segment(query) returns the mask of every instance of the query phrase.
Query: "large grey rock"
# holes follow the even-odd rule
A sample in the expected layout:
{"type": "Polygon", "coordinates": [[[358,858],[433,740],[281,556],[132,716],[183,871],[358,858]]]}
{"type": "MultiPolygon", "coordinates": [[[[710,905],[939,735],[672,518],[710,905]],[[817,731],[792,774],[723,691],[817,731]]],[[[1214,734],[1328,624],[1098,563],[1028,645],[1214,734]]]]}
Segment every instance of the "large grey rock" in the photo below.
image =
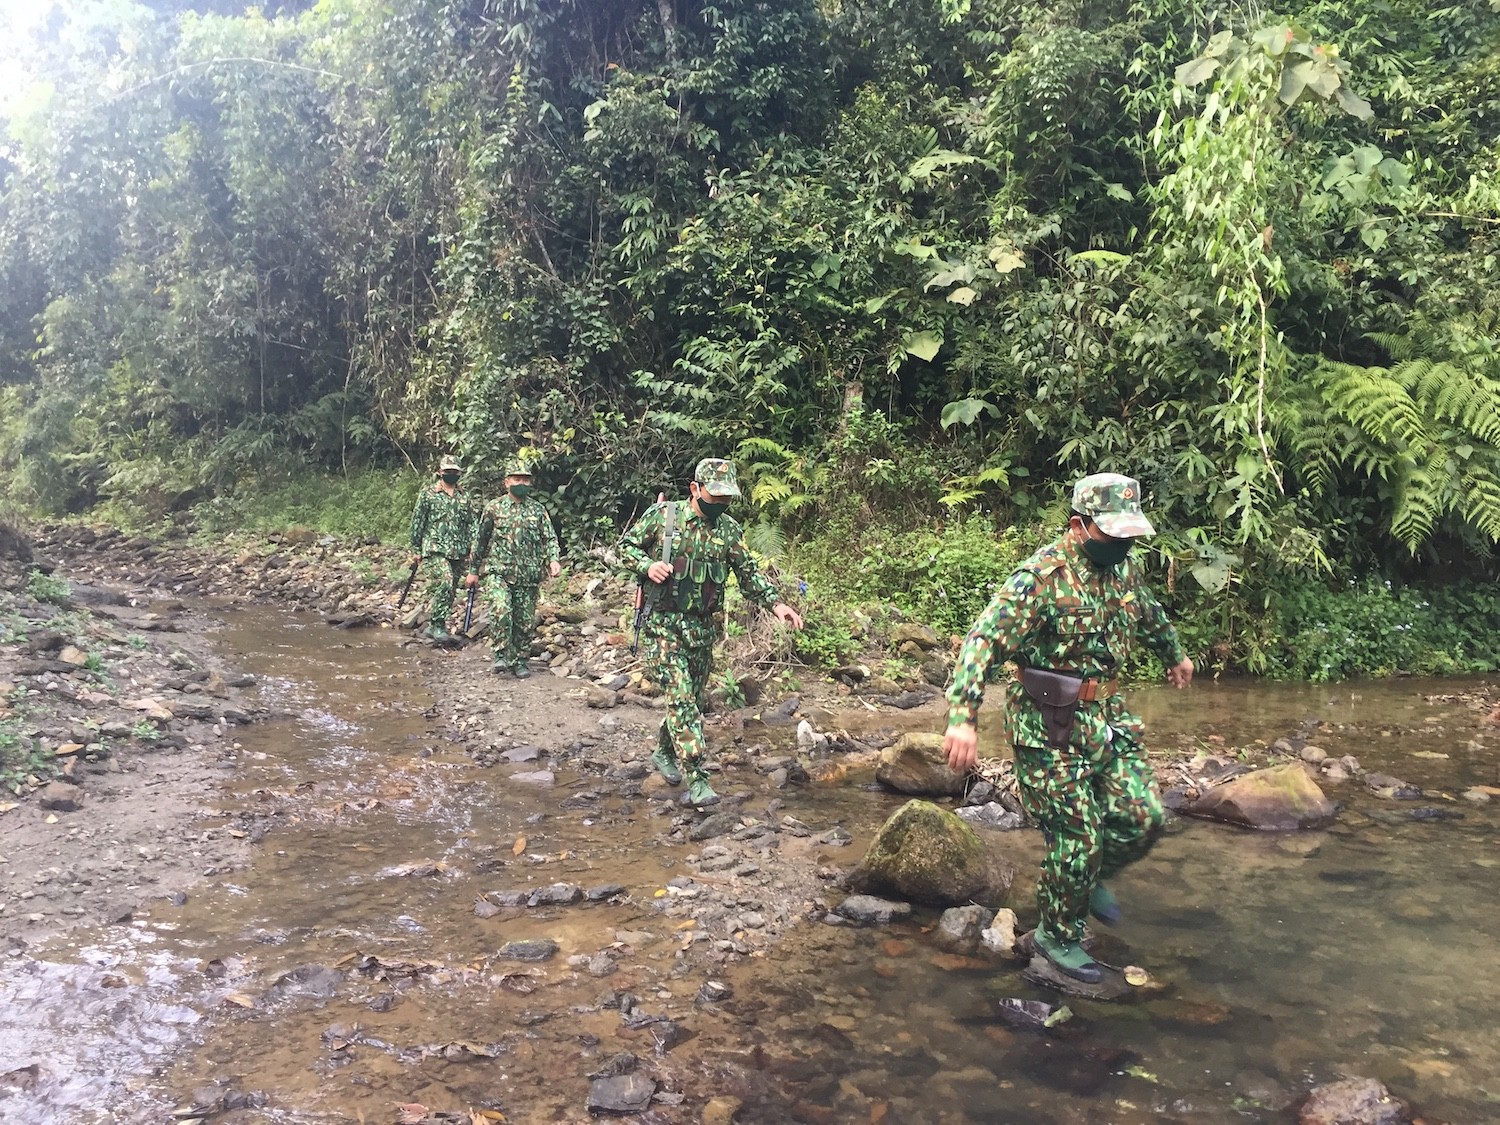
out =
{"type": "Polygon", "coordinates": [[[587,1100],[587,1109],[594,1115],[604,1114],[625,1115],[644,1112],[649,1106],[656,1089],[656,1082],[643,1074],[630,1073],[593,1080],[587,1100]]]}
{"type": "Polygon", "coordinates": [[[38,802],[42,809],[72,812],[81,808],[84,797],[83,791],[78,786],[59,781],[54,781],[47,784],[39,793],[38,802]]]}
{"type": "Polygon", "coordinates": [[[1000,803],[992,801],[978,806],[966,806],[956,810],[956,815],[975,826],[1008,832],[1025,827],[1025,818],[1021,813],[1010,810],[1000,803]]]}
{"type": "Polygon", "coordinates": [[[902,623],[893,629],[890,638],[890,643],[893,648],[898,648],[907,643],[911,643],[924,650],[932,649],[938,646],[940,639],[934,630],[927,626],[916,623],[902,623]]]}
{"type": "Polygon", "coordinates": [[[887,787],[901,793],[917,796],[957,796],[963,793],[967,774],[950,770],[942,750],[943,735],[929,732],[911,732],[901,736],[895,743],[883,751],[876,772],[876,779],[887,787]]]}
{"type": "Polygon", "coordinates": [[[1299,1125],[1408,1125],[1412,1120],[1410,1109],[1406,1103],[1393,1095],[1376,1079],[1356,1077],[1324,1085],[1313,1090],[1299,1111],[1299,1125]]]}
{"type": "Polygon", "coordinates": [[[898,919],[904,919],[910,916],[912,907],[907,903],[890,901],[869,895],[852,895],[844,900],[836,909],[836,913],[845,918],[858,924],[867,925],[886,924],[898,919]]]}
{"type": "Polygon", "coordinates": [[[898,898],[942,907],[977,903],[992,907],[1004,905],[1017,873],[1017,865],[996,843],[1005,837],[987,833],[985,841],[967,824],[954,814],[925,801],[913,800],[904,805],[880,828],[862,861],[850,875],[849,886],[857,892],[898,898]]]}
{"type": "Polygon", "coordinates": [[[1335,809],[1300,762],[1252,772],[1210,789],[1182,810],[1190,815],[1266,830],[1284,830],[1326,827],[1334,821],[1335,809]]]}
{"type": "Polygon", "coordinates": [[[974,951],[979,945],[981,933],[992,918],[993,912],[988,908],[972,904],[967,906],[953,907],[945,911],[933,936],[939,946],[950,951],[966,953],[974,951]]]}
{"type": "Polygon", "coordinates": [[[531,962],[546,961],[556,954],[559,948],[558,943],[549,939],[509,941],[497,951],[497,956],[503,959],[531,962]]]}

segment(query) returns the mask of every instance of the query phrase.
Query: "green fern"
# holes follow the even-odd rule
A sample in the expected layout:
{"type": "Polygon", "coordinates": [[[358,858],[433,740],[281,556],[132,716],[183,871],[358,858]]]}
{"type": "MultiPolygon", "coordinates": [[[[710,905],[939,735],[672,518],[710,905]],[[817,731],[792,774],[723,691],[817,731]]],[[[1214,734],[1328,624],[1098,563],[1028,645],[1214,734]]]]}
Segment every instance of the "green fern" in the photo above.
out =
{"type": "Polygon", "coordinates": [[[1390,526],[1392,535],[1414,552],[1445,516],[1456,515],[1493,541],[1500,541],[1500,348],[1493,315],[1480,320],[1459,318],[1434,324],[1418,315],[1406,332],[1371,335],[1395,362],[1389,368],[1326,362],[1314,372],[1314,382],[1332,415],[1302,434],[1296,448],[1308,458],[1305,479],[1321,488],[1329,485],[1331,467],[1339,462],[1365,475],[1387,481],[1395,492],[1390,526]],[[1340,422],[1354,430],[1335,460],[1330,432],[1340,422]]]}

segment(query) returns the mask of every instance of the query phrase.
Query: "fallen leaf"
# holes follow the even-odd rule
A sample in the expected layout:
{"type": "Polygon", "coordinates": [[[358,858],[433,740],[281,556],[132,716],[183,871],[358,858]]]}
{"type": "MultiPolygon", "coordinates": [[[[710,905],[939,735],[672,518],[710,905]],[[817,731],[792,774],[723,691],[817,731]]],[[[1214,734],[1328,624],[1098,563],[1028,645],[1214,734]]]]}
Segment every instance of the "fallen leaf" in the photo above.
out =
{"type": "Polygon", "coordinates": [[[233,1005],[247,1009],[252,1009],[256,1006],[254,998],[243,992],[232,992],[225,995],[223,999],[224,1003],[233,1005]]]}
{"type": "Polygon", "coordinates": [[[397,1125],[419,1125],[426,1120],[428,1113],[427,1107],[418,1103],[398,1103],[396,1107],[398,1112],[397,1125]]]}
{"type": "Polygon", "coordinates": [[[241,829],[234,829],[232,828],[228,830],[228,835],[233,838],[240,839],[247,837],[248,833],[241,829]]]}
{"type": "Polygon", "coordinates": [[[986,969],[991,967],[989,962],[975,958],[951,953],[937,953],[930,958],[930,963],[935,967],[948,971],[980,969],[986,969]]]}
{"type": "Polygon", "coordinates": [[[1146,984],[1150,979],[1149,974],[1143,968],[1136,966],[1127,966],[1123,972],[1124,978],[1128,984],[1139,987],[1146,984]]]}
{"type": "Polygon", "coordinates": [[[1044,1019],[1043,1026],[1047,1028],[1051,1028],[1066,1022],[1073,1017],[1072,1009],[1064,1005],[1054,1011],[1044,1019]]]}
{"type": "Polygon", "coordinates": [[[44,823],[49,824],[55,824],[59,822],[59,818],[54,814],[50,814],[45,818],[44,823]]]}
{"type": "Polygon", "coordinates": [[[61,745],[54,750],[54,756],[60,757],[73,755],[85,749],[85,745],[74,742],[70,742],[61,745]]]}
{"type": "Polygon", "coordinates": [[[19,807],[19,802],[10,802],[0,803],[0,814],[6,813],[19,807]]]}
{"type": "Polygon", "coordinates": [[[696,919],[693,918],[689,918],[677,924],[674,928],[677,930],[684,930],[692,928],[696,925],[696,919]]]}
{"type": "Polygon", "coordinates": [[[525,850],[527,845],[527,840],[525,836],[518,836],[514,842],[512,848],[513,855],[518,856],[522,854],[525,850]]]}

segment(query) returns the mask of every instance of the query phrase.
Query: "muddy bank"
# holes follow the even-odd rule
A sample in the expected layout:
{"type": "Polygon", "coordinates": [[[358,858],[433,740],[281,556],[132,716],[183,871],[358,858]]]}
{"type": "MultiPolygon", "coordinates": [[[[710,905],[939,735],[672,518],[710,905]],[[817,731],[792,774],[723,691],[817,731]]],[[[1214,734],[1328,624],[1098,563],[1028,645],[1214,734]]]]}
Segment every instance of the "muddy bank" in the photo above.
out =
{"type": "Polygon", "coordinates": [[[223,779],[235,766],[237,733],[266,713],[253,696],[254,680],[225,665],[211,637],[212,620],[130,584],[74,581],[66,564],[50,577],[25,568],[14,555],[0,570],[0,782],[0,937],[11,948],[79,924],[123,922],[151,911],[170,911],[199,879],[243,867],[254,835],[234,813],[217,809],[223,779]]]}

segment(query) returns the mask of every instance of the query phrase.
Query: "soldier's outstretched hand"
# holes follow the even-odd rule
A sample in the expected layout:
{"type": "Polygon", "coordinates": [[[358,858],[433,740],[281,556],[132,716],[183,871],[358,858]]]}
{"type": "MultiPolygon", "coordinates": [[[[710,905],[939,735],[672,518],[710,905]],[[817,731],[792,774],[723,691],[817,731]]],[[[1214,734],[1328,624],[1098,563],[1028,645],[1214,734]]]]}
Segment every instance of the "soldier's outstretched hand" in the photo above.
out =
{"type": "Polygon", "coordinates": [[[1167,670],[1166,677],[1168,682],[1173,686],[1179,689],[1185,688],[1190,684],[1194,671],[1194,665],[1190,658],[1185,658],[1182,662],[1167,670]]]}
{"type": "Polygon", "coordinates": [[[796,630],[801,630],[804,626],[804,621],[799,613],[786,603],[776,603],[771,610],[778,620],[796,630]]]}
{"type": "Polygon", "coordinates": [[[977,727],[972,723],[962,723],[949,726],[944,736],[943,749],[950,769],[959,773],[966,773],[977,764],[977,727]]]}
{"type": "Polygon", "coordinates": [[[552,561],[549,565],[549,573],[550,577],[555,578],[559,576],[562,568],[560,562],[556,561],[552,561]]]}

